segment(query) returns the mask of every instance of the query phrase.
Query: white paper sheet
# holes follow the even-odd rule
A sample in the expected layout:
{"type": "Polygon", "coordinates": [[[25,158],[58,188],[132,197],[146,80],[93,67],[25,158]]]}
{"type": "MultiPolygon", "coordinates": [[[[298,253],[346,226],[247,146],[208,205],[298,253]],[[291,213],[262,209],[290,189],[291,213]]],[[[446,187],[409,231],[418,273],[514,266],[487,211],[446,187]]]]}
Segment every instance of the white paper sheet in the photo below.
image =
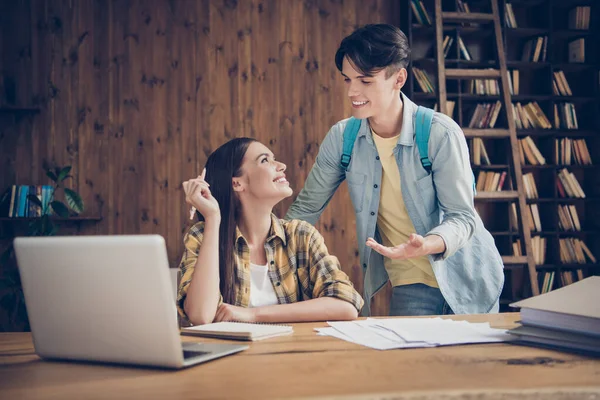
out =
{"type": "Polygon", "coordinates": [[[326,335],[379,350],[456,345],[478,343],[488,343],[509,341],[515,339],[504,330],[491,328],[488,323],[473,323],[437,318],[396,318],[394,319],[370,319],[359,321],[327,322],[331,328],[316,328],[320,335],[326,335]]]}

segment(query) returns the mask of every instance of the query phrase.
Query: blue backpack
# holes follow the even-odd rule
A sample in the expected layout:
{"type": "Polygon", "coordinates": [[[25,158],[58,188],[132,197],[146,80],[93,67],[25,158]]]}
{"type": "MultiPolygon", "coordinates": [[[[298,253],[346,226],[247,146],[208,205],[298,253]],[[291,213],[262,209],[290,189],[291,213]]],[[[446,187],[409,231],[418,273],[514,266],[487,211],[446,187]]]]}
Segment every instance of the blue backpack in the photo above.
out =
{"type": "MultiPolygon", "coordinates": [[[[415,132],[416,136],[416,141],[420,156],[420,160],[423,167],[430,174],[432,165],[428,155],[428,145],[434,110],[420,106],[419,105],[416,114],[415,132]]],[[[343,135],[343,153],[341,157],[341,165],[347,172],[351,159],[352,152],[357,135],[361,125],[361,120],[351,117],[347,123],[343,135]]],[[[475,194],[475,179],[473,174],[473,188],[475,194]]]]}

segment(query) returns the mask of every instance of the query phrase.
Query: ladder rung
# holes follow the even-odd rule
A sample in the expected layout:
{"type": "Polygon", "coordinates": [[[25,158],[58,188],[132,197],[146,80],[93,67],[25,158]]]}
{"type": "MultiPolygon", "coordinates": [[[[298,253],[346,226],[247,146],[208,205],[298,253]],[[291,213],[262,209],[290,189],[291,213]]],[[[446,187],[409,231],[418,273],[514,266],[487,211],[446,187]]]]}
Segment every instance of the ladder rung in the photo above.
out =
{"type": "Polygon", "coordinates": [[[484,137],[488,138],[492,137],[497,138],[509,137],[511,132],[507,129],[480,129],[464,128],[463,130],[465,137],[471,138],[478,137],[484,137]]]}
{"type": "Polygon", "coordinates": [[[486,22],[493,21],[494,17],[492,13],[472,13],[450,12],[442,12],[442,20],[445,22],[486,22]]]}
{"type": "Polygon", "coordinates": [[[504,265],[512,265],[527,264],[527,257],[525,256],[502,256],[502,258],[504,265]]]}
{"type": "Polygon", "coordinates": [[[497,69],[445,69],[446,78],[457,79],[475,79],[496,78],[500,78],[500,71],[497,69]]]}
{"type": "Polygon", "coordinates": [[[483,192],[478,192],[476,196],[475,195],[475,200],[513,200],[518,198],[518,191],[481,191],[483,192]]]}

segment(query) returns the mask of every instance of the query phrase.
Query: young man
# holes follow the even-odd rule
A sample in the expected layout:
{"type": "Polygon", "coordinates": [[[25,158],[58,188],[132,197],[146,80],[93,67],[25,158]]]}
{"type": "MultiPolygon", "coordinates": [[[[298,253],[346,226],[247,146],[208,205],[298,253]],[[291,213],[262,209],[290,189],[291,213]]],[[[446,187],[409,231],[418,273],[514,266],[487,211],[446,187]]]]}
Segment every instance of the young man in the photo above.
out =
{"type": "Polygon", "coordinates": [[[390,315],[428,315],[496,312],[504,280],[502,260],[491,237],[474,208],[473,178],[466,141],[462,130],[452,119],[441,113],[434,113],[428,145],[431,170],[424,169],[415,139],[415,114],[418,107],[400,91],[407,80],[407,67],[410,54],[407,38],[402,31],[392,25],[378,24],[359,28],[342,41],[334,59],[344,78],[353,116],[361,121],[348,168],[344,168],[341,163],[344,130],[349,119],[340,121],[332,127],[322,143],[315,163],[302,190],[286,215],[286,219],[302,219],[314,224],[342,181],[346,178],[355,212],[360,259],[364,275],[364,300],[363,315],[369,315],[372,296],[390,280],[393,287],[390,315]]]}

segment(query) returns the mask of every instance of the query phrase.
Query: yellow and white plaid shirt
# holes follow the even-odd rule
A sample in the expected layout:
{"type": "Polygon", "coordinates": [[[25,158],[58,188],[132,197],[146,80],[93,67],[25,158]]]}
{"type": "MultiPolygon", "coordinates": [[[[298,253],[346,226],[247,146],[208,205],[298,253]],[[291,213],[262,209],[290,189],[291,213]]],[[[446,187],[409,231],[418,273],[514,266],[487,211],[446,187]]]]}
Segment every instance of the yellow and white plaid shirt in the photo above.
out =
{"type": "MultiPolygon", "coordinates": [[[[272,214],[271,230],[265,245],[268,265],[268,275],[273,285],[279,304],[286,304],[321,297],[333,297],[350,302],[359,312],[363,305],[363,299],[354,288],[349,278],[341,269],[337,257],[329,254],[322,235],[309,223],[298,220],[284,221],[272,214]]],[[[192,226],[184,238],[185,250],[180,264],[181,278],[178,291],[177,302],[178,313],[186,320],[188,319],[183,306],[194,271],[199,251],[203,238],[204,222],[199,222],[192,226]]],[[[235,306],[249,307],[251,278],[250,269],[250,251],[247,242],[237,227],[234,252],[235,283],[235,306]]]]}

